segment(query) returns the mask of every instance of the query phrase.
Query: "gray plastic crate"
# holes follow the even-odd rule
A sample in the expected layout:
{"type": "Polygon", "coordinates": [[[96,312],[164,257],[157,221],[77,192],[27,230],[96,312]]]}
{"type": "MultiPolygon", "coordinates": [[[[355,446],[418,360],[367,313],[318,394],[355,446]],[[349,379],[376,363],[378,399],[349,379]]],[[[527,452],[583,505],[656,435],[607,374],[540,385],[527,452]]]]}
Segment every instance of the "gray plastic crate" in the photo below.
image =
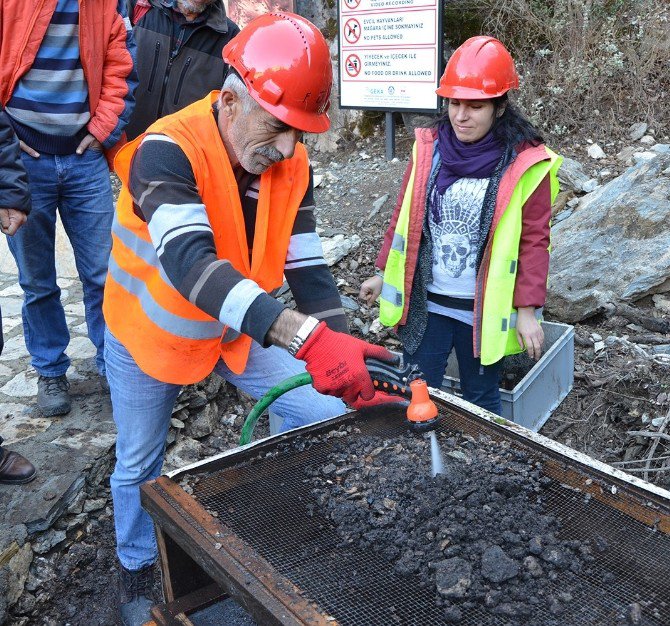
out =
{"type": "MultiPolygon", "coordinates": [[[[566,324],[551,322],[543,322],[542,326],[545,334],[545,353],[536,363],[524,353],[505,358],[501,376],[502,381],[501,394],[503,417],[535,432],[539,430],[572,388],[574,380],[574,327],[566,324]],[[511,390],[505,389],[507,380],[515,383],[511,390]]],[[[453,351],[449,358],[442,389],[460,396],[460,385],[457,362],[453,351]]]]}

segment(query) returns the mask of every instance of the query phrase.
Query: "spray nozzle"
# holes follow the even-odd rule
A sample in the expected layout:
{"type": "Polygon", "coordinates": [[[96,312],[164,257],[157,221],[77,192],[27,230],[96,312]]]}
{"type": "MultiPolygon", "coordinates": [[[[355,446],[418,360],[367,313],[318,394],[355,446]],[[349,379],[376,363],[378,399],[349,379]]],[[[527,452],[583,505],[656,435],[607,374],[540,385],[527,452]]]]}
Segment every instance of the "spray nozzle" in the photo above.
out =
{"type": "Polygon", "coordinates": [[[410,423],[411,428],[418,431],[425,431],[433,429],[438,424],[438,411],[436,406],[429,397],[428,387],[425,381],[421,379],[417,379],[410,382],[411,396],[411,400],[407,410],[407,419],[410,423]]]}

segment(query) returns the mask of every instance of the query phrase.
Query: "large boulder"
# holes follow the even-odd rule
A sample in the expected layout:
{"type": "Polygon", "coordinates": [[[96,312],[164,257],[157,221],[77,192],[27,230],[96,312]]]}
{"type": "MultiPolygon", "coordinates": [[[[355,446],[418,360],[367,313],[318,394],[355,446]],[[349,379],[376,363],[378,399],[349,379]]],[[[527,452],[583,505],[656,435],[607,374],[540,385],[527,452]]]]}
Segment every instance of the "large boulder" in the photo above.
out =
{"type": "Polygon", "coordinates": [[[597,186],[597,181],[589,177],[585,172],[581,163],[565,156],[558,173],[558,177],[562,191],[587,192],[593,191],[597,186]]]}
{"type": "Polygon", "coordinates": [[[652,158],[642,160],[623,174],[584,197],[572,215],[552,228],[552,248],[547,309],[555,318],[568,322],[577,322],[598,313],[609,303],[636,300],[646,295],[668,289],[670,280],[670,157],[665,146],[657,145],[651,151],[652,158]]]}

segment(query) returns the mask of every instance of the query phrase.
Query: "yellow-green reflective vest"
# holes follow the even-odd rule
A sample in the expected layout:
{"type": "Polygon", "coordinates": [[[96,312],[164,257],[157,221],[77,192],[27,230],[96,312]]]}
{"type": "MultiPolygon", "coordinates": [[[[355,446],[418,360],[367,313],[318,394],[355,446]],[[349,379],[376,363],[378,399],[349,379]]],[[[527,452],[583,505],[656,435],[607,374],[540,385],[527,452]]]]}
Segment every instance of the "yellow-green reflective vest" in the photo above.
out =
{"type": "MultiPolygon", "coordinates": [[[[533,165],[525,171],[517,183],[506,208],[494,232],[486,282],[484,290],[485,295],[481,319],[480,361],[484,366],[495,363],[505,356],[524,351],[516,337],[516,311],[513,306],[514,291],[518,264],[518,254],[522,225],[522,209],[524,205],[546,176],[550,174],[551,198],[552,205],[559,190],[557,172],[563,159],[545,146],[549,158],[533,165]]],[[[404,284],[406,264],[406,242],[409,224],[409,217],[416,166],[416,144],[413,151],[414,164],[402,203],[384,275],[384,281],[380,298],[380,322],[387,326],[395,326],[401,319],[405,301],[404,284]]]]}
{"type": "Polygon", "coordinates": [[[407,239],[411,206],[417,165],[417,145],[415,141],[412,153],[413,165],[403,199],[387,260],[385,268],[382,289],[380,296],[380,322],[386,326],[395,326],[401,319],[404,306],[405,296],[404,282],[405,280],[407,239]]]}

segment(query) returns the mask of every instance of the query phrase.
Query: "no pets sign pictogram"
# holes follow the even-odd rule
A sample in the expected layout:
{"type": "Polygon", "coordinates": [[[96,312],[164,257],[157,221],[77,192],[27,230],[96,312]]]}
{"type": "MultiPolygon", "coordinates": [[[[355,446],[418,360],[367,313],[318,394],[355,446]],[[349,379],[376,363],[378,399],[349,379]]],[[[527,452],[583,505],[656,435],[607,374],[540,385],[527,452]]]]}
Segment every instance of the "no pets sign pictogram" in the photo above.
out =
{"type": "Polygon", "coordinates": [[[344,24],[344,36],[346,40],[349,44],[353,44],[357,43],[360,38],[361,34],[361,26],[359,22],[355,18],[351,18],[344,24]]]}

